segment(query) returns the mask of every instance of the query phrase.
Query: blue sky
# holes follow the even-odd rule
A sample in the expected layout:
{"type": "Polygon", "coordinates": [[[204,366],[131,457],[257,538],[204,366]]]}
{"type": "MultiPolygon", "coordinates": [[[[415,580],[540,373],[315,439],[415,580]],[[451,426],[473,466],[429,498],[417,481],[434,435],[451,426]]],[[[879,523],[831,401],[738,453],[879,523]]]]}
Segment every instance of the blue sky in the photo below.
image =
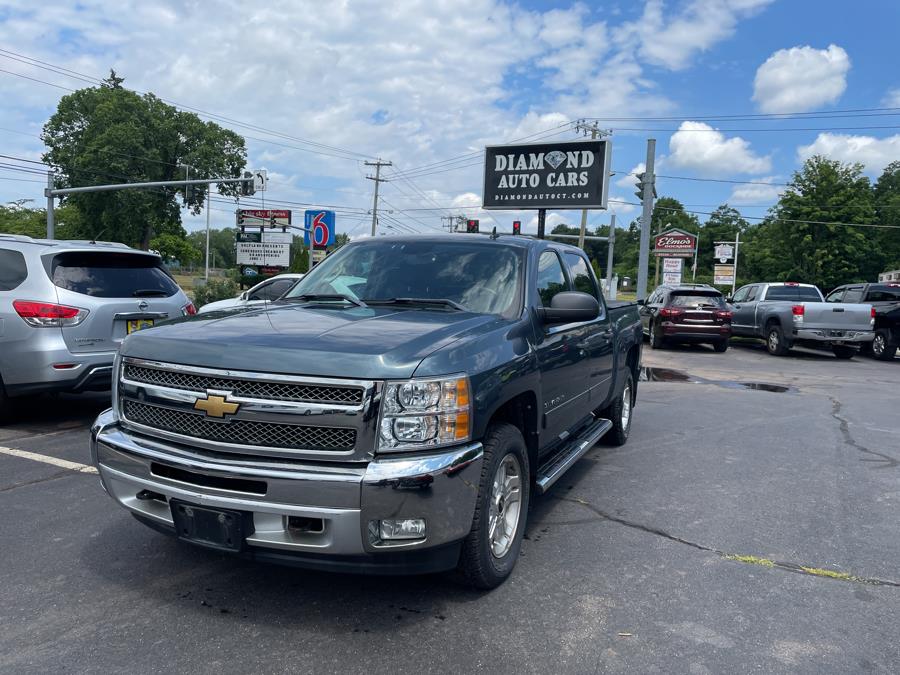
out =
{"type": "MultiPolygon", "coordinates": [[[[889,161],[900,158],[900,129],[859,127],[900,127],[900,77],[893,47],[900,22],[900,3],[885,0],[854,3],[804,0],[704,0],[591,3],[533,2],[514,4],[490,0],[453,0],[327,3],[274,0],[255,10],[245,3],[197,3],[87,0],[78,4],[9,0],[0,11],[0,70],[4,96],[0,117],[0,154],[36,161],[42,149],[36,136],[67,88],[87,87],[87,82],[23,59],[22,55],[98,78],[114,67],[131,87],[257,127],[220,122],[248,136],[249,167],[270,170],[269,204],[292,207],[298,220],[305,204],[339,205],[338,231],[365,235],[373,188],[363,161],[374,156],[394,161],[380,206],[386,231],[428,231],[441,226],[441,216],[463,213],[507,230],[515,217],[533,229],[533,213],[480,212],[481,147],[523,137],[577,138],[568,124],[582,117],[598,117],[600,126],[613,128],[613,170],[628,173],[643,161],[647,136],[656,137],[659,174],[658,190],[702,213],[727,200],[748,216],[761,216],[805,157],[817,151],[843,161],[860,161],[873,179],[889,161]],[[818,118],[719,120],[715,116],[811,112],[831,112],[818,118]],[[877,115],[836,117],[835,110],[893,108],[877,115]]],[[[19,170],[39,165],[5,159],[21,169],[0,167],[0,201],[41,198],[40,175],[19,170]]],[[[611,205],[623,225],[636,216],[631,178],[613,177],[611,205]]],[[[221,200],[212,212],[214,226],[231,225],[234,205],[221,200]]],[[[578,213],[550,213],[550,222],[577,222],[578,213]]],[[[187,229],[202,228],[205,218],[184,217],[187,229]]],[[[592,212],[591,224],[607,223],[609,213],[592,212]]]]}

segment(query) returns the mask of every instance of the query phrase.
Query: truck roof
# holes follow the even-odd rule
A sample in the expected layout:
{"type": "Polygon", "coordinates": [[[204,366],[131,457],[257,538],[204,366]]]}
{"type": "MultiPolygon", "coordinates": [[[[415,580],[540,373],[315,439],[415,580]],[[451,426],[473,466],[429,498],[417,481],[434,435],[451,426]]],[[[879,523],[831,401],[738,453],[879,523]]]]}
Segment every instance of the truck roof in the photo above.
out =
{"type": "MultiPolygon", "coordinates": [[[[548,239],[539,239],[535,236],[506,234],[498,233],[496,238],[486,233],[471,234],[467,233],[439,234],[398,235],[378,236],[377,241],[413,241],[420,242],[424,241],[443,242],[464,240],[470,243],[480,243],[486,245],[501,245],[514,246],[520,248],[551,247],[579,252],[584,252],[579,247],[548,239]]],[[[371,240],[367,238],[356,242],[371,240]]]]}

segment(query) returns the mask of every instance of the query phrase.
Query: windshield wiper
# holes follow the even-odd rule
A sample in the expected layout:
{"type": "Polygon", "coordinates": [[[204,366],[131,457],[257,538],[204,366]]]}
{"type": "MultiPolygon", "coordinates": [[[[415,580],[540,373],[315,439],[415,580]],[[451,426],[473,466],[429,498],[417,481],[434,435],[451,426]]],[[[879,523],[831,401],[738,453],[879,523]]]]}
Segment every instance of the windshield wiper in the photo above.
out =
{"type": "Polygon", "coordinates": [[[281,298],[284,300],[317,301],[343,301],[364,309],[367,305],[363,302],[348,295],[342,294],[302,294],[294,296],[281,298]]]}
{"type": "Polygon", "coordinates": [[[132,292],[132,297],[168,297],[167,292],[159,289],[138,289],[132,292]]]}
{"type": "Polygon", "coordinates": [[[437,306],[451,308],[458,311],[468,311],[465,307],[451,300],[443,298],[425,298],[399,297],[398,298],[380,299],[372,299],[365,301],[370,305],[406,305],[437,306]]]}

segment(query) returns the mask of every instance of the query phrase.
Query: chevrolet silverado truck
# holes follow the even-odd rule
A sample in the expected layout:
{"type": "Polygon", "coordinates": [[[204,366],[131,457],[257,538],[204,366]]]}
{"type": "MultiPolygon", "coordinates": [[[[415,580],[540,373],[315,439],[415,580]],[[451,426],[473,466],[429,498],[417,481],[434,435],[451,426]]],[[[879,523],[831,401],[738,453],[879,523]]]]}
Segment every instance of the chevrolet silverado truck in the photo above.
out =
{"type": "Polygon", "coordinates": [[[383,573],[421,573],[457,569],[471,586],[491,589],[508,577],[518,557],[532,494],[544,493],[601,438],[614,445],[625,444],[631,428],[642,345],[637,305],[605,303],[589,261],[580,249],[524,236],[461,235],[381,237],[350,243],[331,255],[277,302],[239,312],[213,312],[135,332],[124,341],[116,361],[112,408],[100,414],[92,429],[91,456],[106,492],[144,524],[196,544],[253,558],[330,570],[383,573]]]}
{"type": "Polygon", "coordinates": [[[757,283],[741,287],[730,300],[733,307],[732,334],[737,336],[765,338],[768,353],[783,357],[794,345],[831,350],[838,359],[849,359],[858,353],[858,347],[872,342],[875,312],[871,305],[852,303],[826,303],[820,290],[814,285],[787,282],[783,283],[757,283]]]}

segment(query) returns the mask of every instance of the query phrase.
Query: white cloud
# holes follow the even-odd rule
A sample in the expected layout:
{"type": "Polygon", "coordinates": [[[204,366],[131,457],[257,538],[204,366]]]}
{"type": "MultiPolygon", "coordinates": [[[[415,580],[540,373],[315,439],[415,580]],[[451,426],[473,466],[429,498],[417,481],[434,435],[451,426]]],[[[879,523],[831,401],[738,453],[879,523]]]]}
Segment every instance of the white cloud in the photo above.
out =
{"type": "Polygon", "coordinates": [[[624,189],[635,188],[636,178],[635,174],[641,173],[646,170],[646,166],[644,162],[640,162],[631,169],[629,173],[623,175],[615,181],[615,185],[624,189]]]}
{"type": "Polygon", "coordinates": [[[755,183],[735,186],[727,202],[734,205],[747,205],[751,204],[758,205],[760,204],[767,205],[773,204],[778,199],[785,188],[782,186],[770,184],[775,180],[774,176],[757,178],[755,183]]]}
{"type": "Polygon", "coordinates": [[[813,155],[821,155],[844,162],[858,162],[864,165],[866,172],[873,174],[878,174],[891,162],[900,159],[900,134],[884,138],[828,133],[820,133],[814,142],[808,145],[799,147],[797,151],[798,160],[802,161],[813,155]]]}
{"type": "Polygon", "coordinates": [[[667,18],[664,14],[664,0],[648,0],[641,19],[625,26],[619,37],[621,41],[635,36],[640,40],[639,53],[648,62],[675,70],[685,69],[696,52],[705,51],[733,34],[739,20],[755,13],[770,4],[773,0],[693,0],[687,3],[680,12],[667,18]]]}
{"type": "Polygon", "coordinates": [[[796,47],[775,51],[758,69],[755,77],[753,99],[764,113],[804,112],[837,101],[846,89],[846,77],[851,65],[847,51],[832,43],[827,49],[819,50],[809,46],[796,47]]]}
{"type": "Polygon", "coordinates": [[[764,173],[772,167],[770,157],[755,155],[747,141],[739,137],[728,138],[721,132],[702,122],[684,121],[670,139],[668,160],[673,166],[691,169],[705,175],[723,175],[764,173]]]}
{"type": "Polygon", "coordinates": [[[881,105],[887,108],[900,108],[900,87],[889,90],[883,99],[881,105]]]}

